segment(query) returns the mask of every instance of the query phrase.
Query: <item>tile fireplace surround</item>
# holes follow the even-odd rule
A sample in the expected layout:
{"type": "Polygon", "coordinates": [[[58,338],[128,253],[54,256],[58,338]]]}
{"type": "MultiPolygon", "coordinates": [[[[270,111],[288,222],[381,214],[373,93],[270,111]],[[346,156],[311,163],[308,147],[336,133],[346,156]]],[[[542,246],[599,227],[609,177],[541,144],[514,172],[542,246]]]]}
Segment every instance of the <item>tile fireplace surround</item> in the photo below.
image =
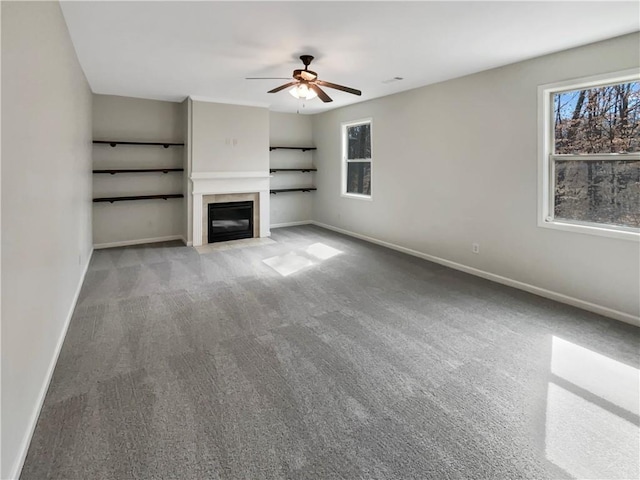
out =
{"type": "Polygon", "coordinates": [[[270,235],[269,204],[269,172],[207,172],[205,173],[193,173],[191,177],[193,189],[192,230],[193,246],[200,246],[208,243],[206,227],[207,221],[207,204],[212,203],[254,200],[254,237],[266,237],[270,235]]]}

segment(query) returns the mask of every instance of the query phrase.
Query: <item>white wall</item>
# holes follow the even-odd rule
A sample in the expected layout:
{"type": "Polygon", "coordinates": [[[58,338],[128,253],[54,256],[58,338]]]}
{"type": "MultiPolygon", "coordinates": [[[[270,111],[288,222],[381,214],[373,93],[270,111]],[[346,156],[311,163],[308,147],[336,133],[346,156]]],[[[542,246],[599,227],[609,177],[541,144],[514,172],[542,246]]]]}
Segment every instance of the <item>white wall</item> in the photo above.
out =
{"type": "MultiPolygon", "coordinates": [[[[183,106],[179,103],[106,95],[93,95],[93,139],[100,140],[167,142],[181,143],[184,139],[184,127],[183,106]]],[[[93,240],[96,247],[182,237],[184,232],[183,222],[186,213],[184,201],[179,199],[162,200],[142,200],[107,203],[93,203],[93,240]]],[[[140,146],[119,145],[115,147],[100,144],[93,146],[93,164],[95,169],[124,168],[182,168],[184,164],[184,147],[140,146]]],[[[138,195],[148,195],[183,192],[184,173],[139,173],[97,174],[93,176],[94,197],[104,197],[138,195]]]]}
{"type": "Polygon", "coordinates": [[[76,298],[91,251],[91,92],[78,62],[58,2],[2,2],[2,293],[2,445],[0,477],[4,479],[15,478],[20,469],[76,298]]]}
{"type": "MultiPolygon", "coordinates": [[[[270,146],[313,146],[312,116],[305,115],[270,112],[270,146]]],[[[271,195],[270,208],[271,226],[301,222],[310,221],[312,217],[312,209],[314,193],[293,192],[271,195]]],[[[299,150],[272,150],[270,154],[270,168],[305,168],[313,167],[314,151],[303,152],[299,150]]],[[[301,186],[315,185],[315,173],[287,172],[275,172],[271,178],[271,188],[293,188],[301,186]]]]}
{"type": "Polygon", "coordinates": [[[314,117],[314,139],[317,147],[316,162],[321,167],[316,175],[318,190],[315,194],[314,220],[571,297],[617,311],[631,321],[639,315],[640,253],[637,242],[546,229],[537,227],[537,86],[562,80],[637,67],[640,59],[639,34],[633,34],[332,111],[314,117]],[[340,122],[373,117],[373,201],[340,197],[340,122]],[[475,256],[471,251],[472,242],[480,243],[481,253],[475,256]]]}
{"type": "Polygon", "coordinates": [[[196,101],[192,101],[191,123],[192,159],[192,171],[200,173],[205,172],[237,172],[241,171],[262,172],[268,171],[269,155],[269,111],[265,108],[233,105],[196,101]]]}

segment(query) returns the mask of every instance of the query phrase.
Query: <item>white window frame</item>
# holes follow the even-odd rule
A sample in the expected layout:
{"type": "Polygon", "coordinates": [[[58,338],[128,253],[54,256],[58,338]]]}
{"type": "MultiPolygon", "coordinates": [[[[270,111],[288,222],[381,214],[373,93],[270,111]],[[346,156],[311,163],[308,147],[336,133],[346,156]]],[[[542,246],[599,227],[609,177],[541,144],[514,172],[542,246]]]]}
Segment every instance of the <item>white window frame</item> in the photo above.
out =
{"type": "Polygon", "coordinates": [[[364,200],[372,200],[373,188],[373,153],[374,149],[373,140],[373,121],[371,117],[357,120],[341,123],[342,160],[341,161],[342,165],[341,192],[341,196],[349,198],[364,200]],[[367,159],[348,159],[348,153],[347,128],[368,123],[370,127],[371,145],[371,158],[367,159]],[[362,162],[367,160],[370,164],[370,172],[371,194],[369,195],[351,193],[347,192],[347,167],[349,162],[362,162]]]}
{"type": "Polygon", "coordinates": [[[553,155],[554,139],[554,128],[552,119],[553,105],[553,95],[558,92],[578,90],[621,83],[640,81],[640,67],[627,70],[542,85],[538,86],[538,226],[540,227],[636,241],[640,240],[640,229],[636,228],[568,220],[554,220],[554,190],[553,186],[555,159],[559,157],[566,160],[610,160],[615,157],[627,160],[635,160],[640,159],[640,153],[620,154],[553,155]]]}

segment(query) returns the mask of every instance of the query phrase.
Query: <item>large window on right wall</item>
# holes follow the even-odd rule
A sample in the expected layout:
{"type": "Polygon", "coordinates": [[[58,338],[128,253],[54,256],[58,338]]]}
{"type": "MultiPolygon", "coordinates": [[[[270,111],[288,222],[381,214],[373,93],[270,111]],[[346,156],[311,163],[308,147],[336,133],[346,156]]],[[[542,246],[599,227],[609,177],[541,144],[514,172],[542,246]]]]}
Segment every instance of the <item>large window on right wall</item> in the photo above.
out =
{"type": "Polygon", "coordinates": [[[539,226],[622,238],[639,239],[640,228],[640,71],[634,70],[539,87],[540,158],[539,163],[539,226]]]}
{"type": "Polygon", "coordinates": [[[366,119],[357,121],[344,123],[342,125],[342,195],[350,197],[366,199],[371,199],[372,193],[371,187],[372,183],[372,119],[366,119]]]}

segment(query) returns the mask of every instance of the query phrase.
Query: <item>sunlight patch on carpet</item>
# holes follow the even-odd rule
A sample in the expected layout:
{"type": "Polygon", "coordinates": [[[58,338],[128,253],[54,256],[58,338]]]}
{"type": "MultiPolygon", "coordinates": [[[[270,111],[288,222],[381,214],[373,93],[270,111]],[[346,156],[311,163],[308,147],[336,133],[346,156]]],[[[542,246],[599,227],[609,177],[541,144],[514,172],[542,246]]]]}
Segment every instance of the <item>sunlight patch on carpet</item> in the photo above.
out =
{"type": "Polygon", "coordinates": [[[288,276],[309,267],[318,265],[322,262],[343,253],[342,251],[321,243],[316,243],[309,246],[305,249],[297,252],[293,251],[285,254],[268,258],[263,260],[264,263],[272,268],[282,276],[288,276]]]}

